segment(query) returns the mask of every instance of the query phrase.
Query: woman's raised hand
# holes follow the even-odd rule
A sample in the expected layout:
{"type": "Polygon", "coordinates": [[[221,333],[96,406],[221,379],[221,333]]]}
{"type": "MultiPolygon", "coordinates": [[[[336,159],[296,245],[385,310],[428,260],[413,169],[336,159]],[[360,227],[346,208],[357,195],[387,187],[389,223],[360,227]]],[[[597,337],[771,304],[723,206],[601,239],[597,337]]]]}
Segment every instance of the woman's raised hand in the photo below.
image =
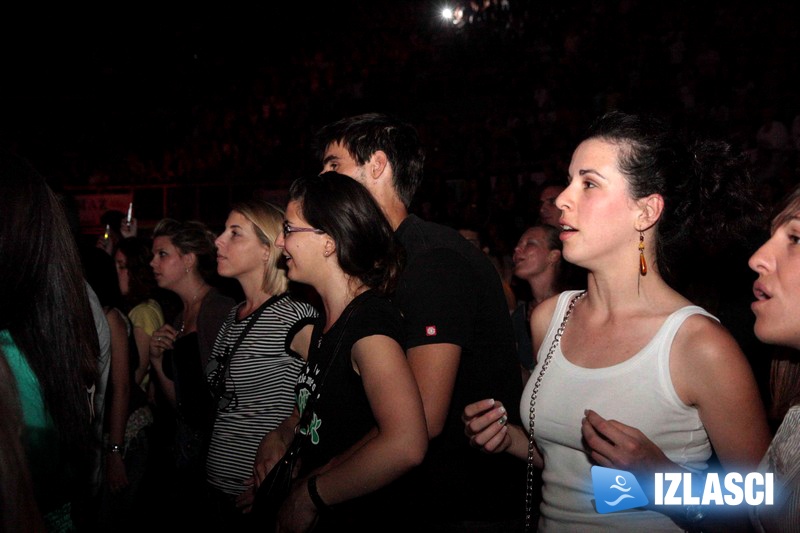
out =
{"type": "Polygon", "coordinates": [[[507,423],[508,419],[506,409],[503,404],[492,399],[486,399],[468,405],[464,408],[462,419],[465,425],[465,433],[473,447],[477,447],[488,453],[497,453],[505,451],[511,444],[507,423]]]}

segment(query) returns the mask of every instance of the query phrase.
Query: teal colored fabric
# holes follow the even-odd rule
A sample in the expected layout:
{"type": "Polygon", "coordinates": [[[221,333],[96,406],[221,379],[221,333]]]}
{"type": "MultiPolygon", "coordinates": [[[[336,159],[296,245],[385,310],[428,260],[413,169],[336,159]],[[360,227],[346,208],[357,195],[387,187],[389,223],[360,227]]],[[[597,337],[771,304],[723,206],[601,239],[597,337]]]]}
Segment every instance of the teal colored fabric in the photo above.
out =
{"type": "Polygon", "coordinates": [[[15,378],[23,414],[23,441],[38,505],[43,514],[48,531],[66,532],[75,530],[70,514],[70,493],[73,488],[70,482],[71,477],[68,466],[61,456],[58,434],[53,421],[45,406],[43,394],[38,380],[27,360],[15,343],[8,330],[1,330],[0,335],[0,348],[15,378]]]}

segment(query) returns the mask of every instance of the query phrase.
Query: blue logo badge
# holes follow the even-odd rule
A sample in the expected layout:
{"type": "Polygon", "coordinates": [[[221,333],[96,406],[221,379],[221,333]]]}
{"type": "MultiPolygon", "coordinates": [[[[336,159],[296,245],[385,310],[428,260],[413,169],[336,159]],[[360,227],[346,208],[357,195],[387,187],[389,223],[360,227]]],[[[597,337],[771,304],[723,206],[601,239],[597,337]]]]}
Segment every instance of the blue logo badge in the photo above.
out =
{"type": "Polygon", "coordinates": [[[603,514],[630,509],[647,505],[649,502],[634,475],[629,472],[597,466],[593,466],[591,470],[595,501],[596,512],[603,514]]]}

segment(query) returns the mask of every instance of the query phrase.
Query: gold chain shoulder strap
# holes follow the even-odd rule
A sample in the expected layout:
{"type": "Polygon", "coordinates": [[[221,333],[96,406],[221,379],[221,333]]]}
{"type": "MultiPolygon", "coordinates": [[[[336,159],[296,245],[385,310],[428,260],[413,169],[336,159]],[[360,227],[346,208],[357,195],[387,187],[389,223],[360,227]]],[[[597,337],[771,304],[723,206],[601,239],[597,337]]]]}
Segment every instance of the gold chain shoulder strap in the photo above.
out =
{"type": "Polygon", "coordinates": [[[544,375],[551,361],[553,354],[559,343],[565,329],[568,320],[577,302],[586,295],[585,290],[572,299],[568,307],[561,324],[555,334],[549,351],[544,359],[538,375],[535,382],[531,395],[529,417],[529,437],[527,467],[526,490],[526,508],[525,531],[531,531],[531,525],[533,502],[533,487],[535,468],[533,464],[533,460],[535,448],[534,435],[535,413],[535,404],[538,392],[544,375]]]}

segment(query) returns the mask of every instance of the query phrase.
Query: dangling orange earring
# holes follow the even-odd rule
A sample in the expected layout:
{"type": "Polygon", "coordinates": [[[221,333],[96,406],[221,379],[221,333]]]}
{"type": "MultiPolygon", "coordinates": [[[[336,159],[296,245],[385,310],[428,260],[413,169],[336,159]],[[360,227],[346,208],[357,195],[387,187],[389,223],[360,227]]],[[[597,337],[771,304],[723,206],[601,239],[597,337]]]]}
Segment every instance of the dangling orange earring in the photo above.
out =
{"type": "Polygon", "coordinates": [[[644,247],[645,249],[644,241],[644,237],[643,232],[640,231],[640,236],[638,248],[640,252],[640,257],[639,270],[641,276],[645,276],[648,271],[646,260],[644,254],[644,247]]]}

